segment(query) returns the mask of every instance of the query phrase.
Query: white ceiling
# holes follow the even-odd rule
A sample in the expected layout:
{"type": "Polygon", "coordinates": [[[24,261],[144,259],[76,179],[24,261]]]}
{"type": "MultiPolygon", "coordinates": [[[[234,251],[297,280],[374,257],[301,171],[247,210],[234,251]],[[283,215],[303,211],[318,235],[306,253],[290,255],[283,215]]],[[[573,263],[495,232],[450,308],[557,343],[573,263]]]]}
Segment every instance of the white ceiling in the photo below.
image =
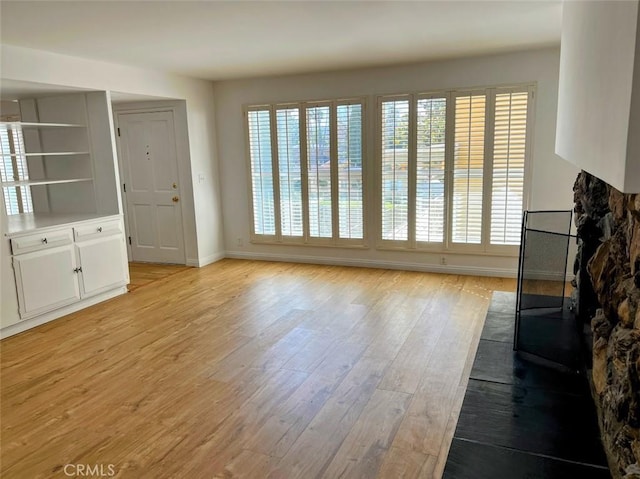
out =
{"type": "Polygon", "coordinates": [[[154,1],[2,1],[0,5],[0,37],[3,43],[182,74],[211,80],[375,66],[525,49],[559,44],[561,27],[561,1],[371,1],[154,1]]]}

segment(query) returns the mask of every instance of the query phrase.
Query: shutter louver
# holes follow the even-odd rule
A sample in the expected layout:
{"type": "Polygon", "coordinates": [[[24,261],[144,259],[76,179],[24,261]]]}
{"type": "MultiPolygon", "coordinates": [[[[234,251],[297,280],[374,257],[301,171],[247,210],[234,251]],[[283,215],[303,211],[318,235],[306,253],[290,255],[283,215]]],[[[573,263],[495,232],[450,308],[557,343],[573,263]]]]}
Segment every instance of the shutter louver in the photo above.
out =
{"type": "Polygon", "coordinates": [[[254,223],[254,233],[261,235],[275,235],[275,210],[273,172],[271,140],[270,112],[267,108],[263,110],[253,110],[248,112],[249,142],[251,169],[251,177],[254,223]]]}
{"type": "Polygon", "coordinates": [[[446,117],[446,98],[435,98],[433,99],[418,99],[417,105],[416,204],[416,240],[420,242],[436,242],[440,243],[444,241],[445,182],[445,139],[446,117]]]}
{"type": "Polygon", "coordinates": [[[463,243],[480,244],[482,240],[482,215],[485,133],[485,117],[486,95],[467,95],[455,97],[455,116],[453,166],[453,186],[452,219],[451,233],[453,243],[463,243]]]}
{"type": "Polygon", "coordinates": [[[492,244],[509,245],[516,245],[520,244],[521,223],[524,193],[524,174],[525,162],[528,104],[528,91],[513,93],[497,93],[495,101],[495,119],[492,188],[490,240],[492,244]]]}
{"type": "Polygon", "coordinates": [[[382,211],[382,240],[408,240],[408,175],[409,121],[409,100],[390,100],[381,102],[381,125],[382,129],[381,140],[381,163],[382,211]]]}
{"type": "Polygon", "coordinates": [[[308,184],[309,233],[311,237],[322,238],[332,238],[332,195],[331,172],[330,106],[318,106],[306,108],[307,142],[308,184]]]}
{"type": "Polygon", "coordinates": [[[362,105],[358,104],[337,105],[337,151],[339,211],[339,238],[363,239],[363,188],[362,165],[362,105]]]}
{"type": "Polygon", "coordinates": [[[300,135],[299,108],[288,108],[276,110],[278,157],[278,172],[279,178],[281,230],[283,236],[303,237],[303,210],[302,187],[302,177],[300,157],[300,135]]]}

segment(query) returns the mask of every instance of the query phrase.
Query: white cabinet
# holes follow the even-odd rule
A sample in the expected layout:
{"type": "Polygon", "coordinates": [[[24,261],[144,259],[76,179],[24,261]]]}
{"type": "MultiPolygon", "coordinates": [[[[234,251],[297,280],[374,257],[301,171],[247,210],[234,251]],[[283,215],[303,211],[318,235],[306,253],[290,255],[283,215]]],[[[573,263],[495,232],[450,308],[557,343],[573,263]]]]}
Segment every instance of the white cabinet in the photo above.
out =
{"type": "Polygon", "coordinates": [[[80,300],[80,293],[77,270],[75,246],[69,245],[47,248],[29,253],[14,256],[13,262],[15,273],[20,315],[24,319],[38,315],[80,300]]]}
{"type": "Polygon", "coordinates": [[[124,286],[128,283],[127,255],[121,218],[112,218],[99,221],[86,222],[63,228],[42,230],[36,233],[20,235],[11,238],[12,251],[20,318],[28,319],[124,286]]]}
{"type": "Polygon", "coordinates": [[[94,223],[88,226],[74,228],[78,261],[80,266],[81,292],[83,297],[94,295],[126,284],[128,277],[126,247],[124,241],[124,235],[121,230],[119,221],[113,221],[102,223],[94,223]]]}

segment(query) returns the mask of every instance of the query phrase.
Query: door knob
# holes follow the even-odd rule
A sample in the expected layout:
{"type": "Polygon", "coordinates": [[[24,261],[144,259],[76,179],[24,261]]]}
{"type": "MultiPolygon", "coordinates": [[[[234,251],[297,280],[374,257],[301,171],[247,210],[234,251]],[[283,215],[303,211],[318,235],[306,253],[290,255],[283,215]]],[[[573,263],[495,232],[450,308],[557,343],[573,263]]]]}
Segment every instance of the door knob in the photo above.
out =
{"type": "Polygon", "coordinates": [[[174,196],[172,199],[173,202],[176,203],[180,200],[179,199],[178,196],[174,196]]]}

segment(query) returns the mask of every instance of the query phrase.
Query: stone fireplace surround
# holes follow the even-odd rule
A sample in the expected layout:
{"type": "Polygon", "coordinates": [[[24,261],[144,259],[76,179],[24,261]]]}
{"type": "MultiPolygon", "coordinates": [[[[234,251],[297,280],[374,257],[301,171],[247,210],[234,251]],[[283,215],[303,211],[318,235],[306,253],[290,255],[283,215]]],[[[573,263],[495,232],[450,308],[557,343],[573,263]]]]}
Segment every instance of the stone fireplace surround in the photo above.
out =
{"type": "Polygon", "coordinates": [[[576,275],[574,298],[579,318],[590,323],[593,336],[592,349],[591,389],[597,407],[600,429],[612,476],[617,479],[640,479],[640,194],[624,194],[597,178],[584,171],[579,174],[574,186],[575,220],[579,242],[574,271],[576,275]]]}

